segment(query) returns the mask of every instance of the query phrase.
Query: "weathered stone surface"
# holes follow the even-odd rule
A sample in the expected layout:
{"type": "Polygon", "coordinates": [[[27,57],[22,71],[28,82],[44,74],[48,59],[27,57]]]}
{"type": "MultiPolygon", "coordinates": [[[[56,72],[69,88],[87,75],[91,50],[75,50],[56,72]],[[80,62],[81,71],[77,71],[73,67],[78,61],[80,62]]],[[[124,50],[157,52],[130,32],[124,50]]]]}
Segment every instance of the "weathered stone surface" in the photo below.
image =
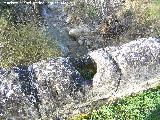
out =
{"type": "Polygon", "coordinates": [[[101,49],[96,50],[91,52],[85,57],[79,60],[68,58],[63,58],[61,57],[48,60],[41,61],[36,63],[29,67],[19,67],[16,69],[6,70],[0,69],[0,119],[26,119],[30,119],[34,120],[39,118],[44,119],[67,118],[71,115],[80,113],[91,109],[92,106],[99,101],[110,97],[119,97],[140,91],[147,89],[160,83],[160,40],[155,38],[142,38],[123,45],[118,47],[109,47],[101,49]],[[97,67],[97,71],[92,80],[88,81],[84,80],[80,73],[76,70],[74,66],[84,66],[85,64],[89,64],[93,61],[94,66],[97,67]]]}
{"type": "Polygon", "coordinates": [[[40,118],[45,119],[49,119],[59,117],[59,113],[63,115],[63,117],[67,117],[70,111],[71,110],[67,108],[73,108],[76,104],[80,104],[85,99],[85,82],[83,78],[80,74],[72,65],[70,59],[60,58],[57,58],[49,60],[43,61],[36,63],[29,67],[19,67],[15,69],[9,70],[1,70],[0,73],[0,119],[19,119],[17,120],[26,119],[36,119],[40,118]],[[63,112],[66,111],[66,115],[65,112],[63,112]]]}
{"type": "Polygon", "coordinates": [[[38,86],[38,90],[41,102],[40,108],[40,112],[42,116],[51,117],[55,116],[55,111],[60,112],[57,110],[61,109],[59,110],[65,109],[65,105],[67,107],[71,106],[76,103],[77,105],[83,99],[85,94],[83,88],[83,84],[84,80],[77,70],[72,66],[71,62],[64,58],[58,58],[47,61],[42,61],[38,63],[33,64],[33,69],[35,70],[38,86]]]}
{"type": "Polygon", "coordinates": [[[152,85],[157,83],[160,82],[160,78],[159,80],[160,74],[160,40],[155,38],[142,38],[123,45],[119,47],[109,47],[102,49],[96,50],[90,53],[89,54],[94,61],[96,62],[97,66],[97,72],[93,79],[93,89],[96,96],[98,100],[100,97],[103,98],[103,96],[107,97],[113,94],[118,97],[136,92],[143,90],[144,90],[150,87],[149,85],[152,85]],[[96,95],[99,94],[100,96],[96,95]]]}
{"type": "Polygon", "coordinates": [[[41,116],[39,116],[38,107],[38,100],[36,94],[36,89],[34,89],[34,82],[29,80],[27,76],[27,79],[25,75],[29,73],[26,71],[18,70],[18,68],[16,73],[14,69],[9,70],[1,69],[0,72],[0,119],[3,120],[22,120],[33,119],[33,118],[37,119],[41,116]]]}
{"type": "Polygon", "coordinates": [[[101,98],[101,95],[111,95],[115,90],[116,92],[117,87],[119,83],[119,81],[121,77],[121,72],[119,68],[119,67],[116,62],[112,57],[107,51],[104,50],[106,49],[98,49],[100,50],[96,50],[88,54],[91,56],[91,57],[95,62],[97,66],[97,72],[94,77],[93,80],[93,90],[94,96],[99,97],[97,98],[101,98]]]}
{"type": "Polygon", "coordinates": [[[137,92],[141,90],[147,89],[149,86],[149,85],[153,85],[159,82],[160,82],[160,39],[152,38],[144,38],[136,40],[121,46],[121,49],[112,53],[112,54],[114,58],[117,62],[121,70],[122,74],[118,90],[118,92],[117,96],[125,95],[129,93],[129,94],[133,92],[137,92]]]}

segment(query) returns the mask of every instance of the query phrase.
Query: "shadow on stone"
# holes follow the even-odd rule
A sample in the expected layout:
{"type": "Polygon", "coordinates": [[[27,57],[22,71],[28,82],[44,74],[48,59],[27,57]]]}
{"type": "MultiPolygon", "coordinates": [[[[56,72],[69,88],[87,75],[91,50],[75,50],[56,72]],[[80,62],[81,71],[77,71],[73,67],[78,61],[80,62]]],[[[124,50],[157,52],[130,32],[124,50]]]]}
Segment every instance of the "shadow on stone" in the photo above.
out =
{"type": "MultiPolygon", "coordinates": [[[[19,80],[20,86],[21,84],[21,89],[22,93],[24,93],[27,98],[34,106],[37,110],[38,114],[39,112],[39,105],[41,101],[40,100],[38,96],[38,92],[36,86],[35,87],[36,81],[35,74],[32,67],[30,66],[31,67],[25,66],[19,66],[16,68],[14,68],[14,71],[18,73],[19,80]]],[[[39,116],[41,116],[40,113],[39,116]]]]}
{"type": "Polygon", "coordinates": [[[92,81],[93,78],[97,71],[97,66],[95,62],[88,56],[84,56],[84,57],[80,59],[76,59],[72,60],[74,59],[70,60],[72,61],[72,63],[76,69],[82,76],[86,81],[92,81]]]}

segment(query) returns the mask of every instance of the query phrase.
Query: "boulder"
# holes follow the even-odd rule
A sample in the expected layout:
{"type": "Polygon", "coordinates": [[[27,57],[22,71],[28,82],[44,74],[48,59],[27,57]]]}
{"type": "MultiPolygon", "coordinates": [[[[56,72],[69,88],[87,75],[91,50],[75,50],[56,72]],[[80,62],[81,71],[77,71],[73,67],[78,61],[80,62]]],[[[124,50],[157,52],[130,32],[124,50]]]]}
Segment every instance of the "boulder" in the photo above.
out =
{"type": "Polygon", "coordinates": [[[34,64],[28,67],[23,66],[15,67],[9,70],[1,69],[0,72],[0,119],[34,119],[55,119],[62,115],[63,117],[67,117],[71,108],[78,104],[86,99],[85,96],[85,81],[78,71],[73,67],[69,58],[66,59],[61,57],[60,58],[56,58],[48,60],[41,61],[34,64]]]}
{"type": "Polygon", "coordinates": [[[100,99],[106,98],[110,96],[114,96],[118,97],[126,95],[147,89],[159,83],[160,81],[160,40],[155,38],[142,38],[137,40],[130,42],[118,47],[109,47],[101,49],[96,50],[89,53],[89,54],[93,60],[97,65],[97,72],[94,77],[93,80],[93,92],[95,95],[96,99],[100,99]]]}
{"type": "Polygon", "coordinates": [[[60,58],[62,57],[58,58],[57,58],[46,61],[43,61],[33,64],[33,69],[34,69],[37,80],[36,81],[38,84],[37,89],[38,87],[38,92],[40,97],[41,103],[40,108],[40,112],[42,116],[47,118],[51,118],[54,116],[56,116],[57,112],[59,112],[62,110],[64,110],[62,114],[64,114],[65,109],[71,108],[69,106],[80,103],[80,101],[84,99],[85,92],[83,89],[83,84],[84,80],[83,78],[78,71],[74,68],[69,60],[70,59],[60,58]]]}
{"type": "Polygon", "coordinates": [[[87,55],[80,59],[68,58],[63,58],[61,57],[45,60],[35,63],[29,67],[25,66],[21,66],[7,70],[4,69],[0,69],[0,119],[57,119],[64,119],[69,118],[74,114],[85,112],[89,110],[99,101],[107,99],[111,97],[119,97],[127,95],[147,89],[152,87],[160,83],[160,39],[152,38],[141,38],[118,47],[109,47],[103,48],[89,52],[87,55]],[[77,70],[75,66],[82,68],[88,68],[85,66],[89,64],[94,69],[96,74],[94,75],[92,80],[85,80],[77,70]]]}

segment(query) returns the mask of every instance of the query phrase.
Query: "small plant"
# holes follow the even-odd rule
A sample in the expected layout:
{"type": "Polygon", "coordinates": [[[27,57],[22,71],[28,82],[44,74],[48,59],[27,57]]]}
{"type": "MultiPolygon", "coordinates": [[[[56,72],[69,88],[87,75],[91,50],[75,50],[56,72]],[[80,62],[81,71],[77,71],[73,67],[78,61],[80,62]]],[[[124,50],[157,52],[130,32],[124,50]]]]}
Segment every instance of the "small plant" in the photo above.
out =
{"type": "Polygon", "coordinates": [[[83,114],[76,118],[80,118],[82,120],[160,120],[160,87],[157,87],[140,93],[136,95],[133,95],[119,99],[112,104],[106,105],[101,106],[98,110],[93,110],[90,114],[86,115],[83,118],[83,114]]]}
{"type": "Polygon", "coordinates": [[[18,25],[17,27],[11,26],[6,26],[7,21],[6,23],[4,20],[0,20],[3,24],[1,24],[0,29],[2,31],[0,34],[0,42],[2,46],[0,49],[0,57],[1,55],[0,63],[0,67],[8,67],[22,65],[29,65],[33,63],[43,59],[48,59],[46,58],[51,57],[58,56],[60,53],[59,49],[54,41],[46,37],[40,32],[36,26],[30,24],[24,25],[18,25]]]}

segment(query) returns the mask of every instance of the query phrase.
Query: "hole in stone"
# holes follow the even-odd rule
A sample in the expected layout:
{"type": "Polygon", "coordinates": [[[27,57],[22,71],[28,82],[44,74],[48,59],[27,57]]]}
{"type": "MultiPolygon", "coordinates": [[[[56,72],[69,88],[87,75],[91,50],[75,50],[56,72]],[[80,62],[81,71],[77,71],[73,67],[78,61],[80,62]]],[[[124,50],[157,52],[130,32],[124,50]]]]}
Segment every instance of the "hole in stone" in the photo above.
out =
{"type": "Polygon", "coordinates": [[[97,67],[95,62],[90,59],[92,58],[83,58],[79,60],[78,64],[75,65],[75,67],[79,72],[85,80],[90,80],[91,81],[96,73],[97,71],[97,67]]]}

